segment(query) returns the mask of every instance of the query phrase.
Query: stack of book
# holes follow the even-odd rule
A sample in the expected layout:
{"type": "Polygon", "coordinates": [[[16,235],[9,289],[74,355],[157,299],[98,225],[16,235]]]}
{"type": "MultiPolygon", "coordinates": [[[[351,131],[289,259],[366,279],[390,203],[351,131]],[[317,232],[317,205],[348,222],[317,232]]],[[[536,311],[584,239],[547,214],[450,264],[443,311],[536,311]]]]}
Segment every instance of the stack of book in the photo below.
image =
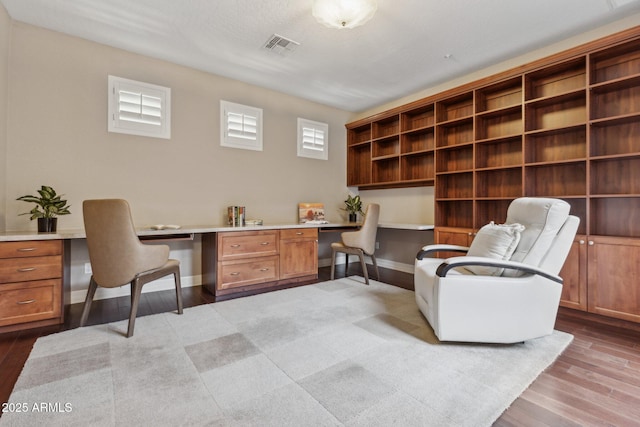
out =
{"type": "Polygon", "coordinates": [[[228,206],[228,225],[233,226],[245,226],[245,220],[246,216],[245,211],[245,206],[228,206]]]}

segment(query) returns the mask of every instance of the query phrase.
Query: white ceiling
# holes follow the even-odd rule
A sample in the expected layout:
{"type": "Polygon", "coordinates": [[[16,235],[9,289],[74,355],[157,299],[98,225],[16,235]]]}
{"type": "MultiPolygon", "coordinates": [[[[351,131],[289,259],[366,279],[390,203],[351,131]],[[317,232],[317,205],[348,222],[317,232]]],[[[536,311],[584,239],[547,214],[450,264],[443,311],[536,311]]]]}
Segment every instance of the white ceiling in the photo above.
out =
{"type": "Polygon", "coordinates": [[[354,29],[329,29],[316,22],[311,13],[311,0],[0,0],[13,19],[108,45],[232,78],[350,111],[361,111],[390,101],[624,17],[640,11],[640,0],[378,0],[378,11],[369,23],[354,29]],[[266,40],[275,33],[300,43],[296,50],[284,55],[263,49],[266,40]]]}

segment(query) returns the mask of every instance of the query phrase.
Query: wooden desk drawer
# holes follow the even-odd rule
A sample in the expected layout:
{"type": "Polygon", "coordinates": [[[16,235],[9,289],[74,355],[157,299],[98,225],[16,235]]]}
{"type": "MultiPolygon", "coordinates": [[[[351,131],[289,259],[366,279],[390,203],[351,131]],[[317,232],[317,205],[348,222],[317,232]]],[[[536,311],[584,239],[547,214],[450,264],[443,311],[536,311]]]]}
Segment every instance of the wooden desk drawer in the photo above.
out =
{"type": "Polygon", "coordinates": [[[308,238],[313,238],[318,239],[318,232],[317,228],[297,228],[295,229],[284,229],[280,230],[280,239],[283,240],[297,239],[308,238]]]}
{"type": "Polygon", "coordinates": [[[56,255],[62,255],[62,242],[59,240],[45,240],[43,241],[29,241],[7,242],[0,243],[0,258],[15,258],[34,257],[56,255]]]}
{"type": "Polygon", "coordinates": [[[0,285],[0,326],[10,325],[20,323],[55,318],[61,316],[61,279],[46,280],[0,285]]]}
{"type": "Polygon", "coordinates": [[[278,254],[278,233],[276,229],[271,231],[260,231],[238,232],[219,233],[218,237],[219,255],[218,260],[223,260],[252,257],[274,255],[278,254]]]}
{"type": "Polygon", "coordinates": [[[219,263],[218,270],[217,289],[225,289],[245,286],[274,281],[278,280],[279,274],[279,256],[259,257],[248,261],[242,260],[219,263]]]}
{"type": "Polygon", "coordinates": [[[62,277],[62,255],[50,256],[0,259],[0,283],[23,282],[36,280],[62,277]]]}

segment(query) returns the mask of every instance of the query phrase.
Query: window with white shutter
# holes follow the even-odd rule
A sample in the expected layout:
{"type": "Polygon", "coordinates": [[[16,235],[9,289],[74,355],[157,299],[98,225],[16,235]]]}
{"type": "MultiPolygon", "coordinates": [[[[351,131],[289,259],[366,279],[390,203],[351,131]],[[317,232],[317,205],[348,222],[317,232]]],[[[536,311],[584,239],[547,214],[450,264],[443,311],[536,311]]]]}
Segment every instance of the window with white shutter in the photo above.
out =
{"type": "Polygon", "coordinates": [[[298,118],[298,147],[297,152],[299,157],[305,157],[326,160],[328,159],[328,124],[300,118],[298,118]]]}
{"type": "Polygon", "coordinates": [[[262,130],[262,109],[220,100],[221,116],[221,146],[251,150],[262,151],[263,147],[262,130]]]}
{"type": "Polygon", "coordinates": [[[108,98],[108,131],[113,132],[168,139],[171,137],[171,116],[170,112],[171,100],[171,88],[126,79],[109,75],[108,80],[109,91],[108,98]]]}

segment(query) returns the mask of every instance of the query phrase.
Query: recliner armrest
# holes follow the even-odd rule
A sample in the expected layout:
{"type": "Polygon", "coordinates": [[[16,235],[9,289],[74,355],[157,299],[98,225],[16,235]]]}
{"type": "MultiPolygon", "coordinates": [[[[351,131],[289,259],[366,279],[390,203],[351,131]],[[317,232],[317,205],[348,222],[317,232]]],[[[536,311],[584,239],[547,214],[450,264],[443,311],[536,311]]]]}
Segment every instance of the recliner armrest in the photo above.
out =
{"type": "Polygon", "coordinates": [[[438,267],[435,274],[440,277],[445,277],[448,271],[457,267],[463,267],[469,265],[486,266],[511,269],[522,271],[526,273],[539,275],[553,281],[562,284],[563,280],[561,277],[547,272],[537,267],[518,262],[500,260],[492,258],[463,256],[459,257],[454,257],[446,259],[438,267]]]}
{"type": "Polygon", "coordinates": [[[444,244],[435,244],[433,245],[429,245],[425,246],[417,253],[416,258],[417,260],[421,260],[427,255],[433,252],[443,251],[454,252],[460,252],[465,253],[469,251],[469,247],[456,245],[444,244]]]}

